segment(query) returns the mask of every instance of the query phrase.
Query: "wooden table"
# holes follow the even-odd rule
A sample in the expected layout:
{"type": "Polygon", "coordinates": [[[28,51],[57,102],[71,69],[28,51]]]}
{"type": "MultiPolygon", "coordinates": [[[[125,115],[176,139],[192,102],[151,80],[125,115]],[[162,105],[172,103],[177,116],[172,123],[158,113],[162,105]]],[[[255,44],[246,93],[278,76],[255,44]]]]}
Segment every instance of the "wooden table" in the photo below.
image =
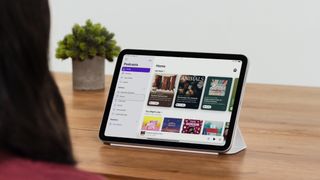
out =
{"type": "Polygon", "coordinates": [[[111,80],[110,76],[106,77],[106,89],[102,91],[72,91],[71,74],[54,73],[54,75],[65,101],[74,150],[78,163],[78,167],[84,170],[102,174],[111,179],[133,179],[137,178],[152,179],[216,179],[220,178],[227,179],[320,179],[320,88],[255,84],[248,84],[241,114],[240,126],[248,147],[245,151],[235,155],[210,155],[128,148],[112,147],[102,144],[98,138],[98,132],[111,80]]]}

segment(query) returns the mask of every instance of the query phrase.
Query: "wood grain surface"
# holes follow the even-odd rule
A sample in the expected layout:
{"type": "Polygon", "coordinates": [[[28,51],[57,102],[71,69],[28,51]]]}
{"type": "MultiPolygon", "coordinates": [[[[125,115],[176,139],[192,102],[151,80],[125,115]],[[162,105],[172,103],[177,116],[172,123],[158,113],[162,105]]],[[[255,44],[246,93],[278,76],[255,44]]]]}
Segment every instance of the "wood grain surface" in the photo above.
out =
{"type": "Polygon", "coordinates": [[[53,73],[65,101],[74,150],[80,169],[104,175],[110,179],[320,179],[320,88],[255,84],[247,84],[243,106],[240,119],[240,127],[248,146],[247,150],[235,155],[211,155],[129,148],[113,147],[102,144],[98,138],[98,133],[111,80],[111,76],[106,76],[106,89],[101,91],[73,91],[72,86],[71,74],[53,73]]]}

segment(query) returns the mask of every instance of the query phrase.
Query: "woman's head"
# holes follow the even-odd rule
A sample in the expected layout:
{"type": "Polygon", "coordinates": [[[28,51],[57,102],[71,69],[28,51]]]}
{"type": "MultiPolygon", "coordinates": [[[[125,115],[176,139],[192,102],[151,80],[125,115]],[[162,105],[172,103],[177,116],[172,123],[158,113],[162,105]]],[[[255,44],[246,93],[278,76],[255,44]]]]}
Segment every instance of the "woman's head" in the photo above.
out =
{"type": "Polygon", "coordinates": [[[48,2],[47,0],[1,0],[0,3],[0,150],[7,151],[25,157],[33,159],[72,164],[74,163],[68,129],[67,130],[66,119],[63,101],[56,85],[49,71],[48,64],[48,50],[50,23],[50,16],[48,2]]]}

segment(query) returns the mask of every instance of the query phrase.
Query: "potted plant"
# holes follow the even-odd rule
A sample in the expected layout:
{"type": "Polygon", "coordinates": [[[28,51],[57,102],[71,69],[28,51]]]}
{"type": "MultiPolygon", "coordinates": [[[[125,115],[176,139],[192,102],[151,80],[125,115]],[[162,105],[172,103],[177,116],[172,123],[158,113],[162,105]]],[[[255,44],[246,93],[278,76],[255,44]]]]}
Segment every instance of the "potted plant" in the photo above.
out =
{"type": "Polygon", "coordinates": [[[120,48],[114,39],[114,33],[109,32],[105,27],[101,26],[101,24],[93,24],[89,19],[84,26],[80,26],[79,24],[75,24],[72,29],[72,33],[65,36],[62,40],[58,42],[58,46],[56,50],[56,58],[64,60],[68,58],[72,58],[73,80],[73,88],[76,90],[93,90],[104,89],[105,85],[105,59],[112,62],[114,57],[119,56],[120,48]]]}

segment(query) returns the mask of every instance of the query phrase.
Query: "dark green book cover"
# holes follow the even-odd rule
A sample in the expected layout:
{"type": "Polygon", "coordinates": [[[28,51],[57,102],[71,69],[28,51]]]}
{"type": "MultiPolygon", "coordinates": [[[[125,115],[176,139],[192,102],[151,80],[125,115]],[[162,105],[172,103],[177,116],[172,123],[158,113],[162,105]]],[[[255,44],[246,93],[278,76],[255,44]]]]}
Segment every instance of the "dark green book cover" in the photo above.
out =
{"type": "Polygon", "coordinates": [[[229,97],[230,90],[232,82],[232,78],[224,77],[208,77],[207,79],[207,83],[205,87],[205,90],[202,103],[201,109],[208,110],[226,111],[229,97]]]}
{"type": "Polygon", "coordinates": [[[231,111],[233,110],[233,107],[235,99],[236,92],[238,84],[238,80],[239,80],[237,77],[234,81],[232,91],[231,98],[228,110],[231,111]]]}

